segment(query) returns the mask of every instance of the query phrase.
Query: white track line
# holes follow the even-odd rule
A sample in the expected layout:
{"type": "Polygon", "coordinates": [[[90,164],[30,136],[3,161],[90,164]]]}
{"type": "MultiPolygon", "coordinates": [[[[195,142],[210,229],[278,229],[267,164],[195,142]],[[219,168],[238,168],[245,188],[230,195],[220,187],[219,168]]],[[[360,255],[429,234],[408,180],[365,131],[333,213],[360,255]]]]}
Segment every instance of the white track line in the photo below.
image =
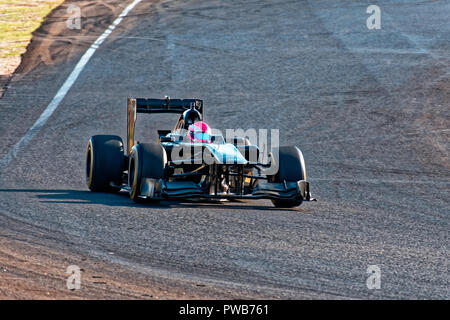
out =
{"type": "Polygon", "coordinates": [[[57,108],[68,92],[71,88],[86,65],[95,52],[104,41],[136,5],[143,0],[134,0],[131,4],[127,6],[108,28],[97,39],[83,55],[73,70],[45,110],[33,125],[27,132],[9,151],[0,161],[0,170],[8,166],[9,164],[17,155],[33,138],[45,124],[50,117],[57,108]]]}

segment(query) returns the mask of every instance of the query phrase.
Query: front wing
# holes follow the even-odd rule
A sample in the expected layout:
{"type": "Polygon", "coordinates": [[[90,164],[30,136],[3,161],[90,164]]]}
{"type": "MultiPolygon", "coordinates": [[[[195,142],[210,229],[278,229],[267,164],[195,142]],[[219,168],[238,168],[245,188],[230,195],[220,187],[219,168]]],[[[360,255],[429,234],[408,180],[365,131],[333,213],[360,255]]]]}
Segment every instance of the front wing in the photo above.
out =
{"type": "Polygon", "coordinates": [[[151,179],[147,178],[142,181],[140,197],[152,199],[178,199],[182,198],[209,199],[280,199],[289,200],[316,201],[316,199],[312,198],[309,189],[309,181],[301,180],[294,182],[275,183],[262,181],[258,183],[251,193],[244,194],[224,193],[211,194],[205,192],[198,184],[188,181],[179,182],[181,181],[171,182],[160,179],[151,179]]]}

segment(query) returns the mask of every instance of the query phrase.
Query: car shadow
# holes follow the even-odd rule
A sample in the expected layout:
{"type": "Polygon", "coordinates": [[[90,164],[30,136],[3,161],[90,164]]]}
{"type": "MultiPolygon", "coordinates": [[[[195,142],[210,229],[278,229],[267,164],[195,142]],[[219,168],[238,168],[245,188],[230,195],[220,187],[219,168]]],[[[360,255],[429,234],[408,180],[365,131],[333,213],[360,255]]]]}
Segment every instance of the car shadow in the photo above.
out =
{"type": "MultiPolygon", "coordinates": [[[[140,208],[145,208],[145,207],[157,209],[182,208],[192,207],[193,208],[208,208],[230,210],[228,209],[249,210],[274,211],[285,211],[302,212],[306,213],[310,210],[303,208],[275,208],[269,203],[261,205],[251,203],[247,200],[220,201],[216,200],[203,201],[197,200],[163,200],[158,204],[154,204],[150,202],[134,203],[129,197],[128,192],[124,191],[113,194],[109,193],[93,192],[86,190],[60,189],[0,189],[0,193],[29,193],[29,197],[34,197],[40,200],[41,203],[70,204],[77,205],[89,204],[112,206],[118,206],[140,208]]],[[[257,200],[249,200],[253,202],[257,200]]]]}

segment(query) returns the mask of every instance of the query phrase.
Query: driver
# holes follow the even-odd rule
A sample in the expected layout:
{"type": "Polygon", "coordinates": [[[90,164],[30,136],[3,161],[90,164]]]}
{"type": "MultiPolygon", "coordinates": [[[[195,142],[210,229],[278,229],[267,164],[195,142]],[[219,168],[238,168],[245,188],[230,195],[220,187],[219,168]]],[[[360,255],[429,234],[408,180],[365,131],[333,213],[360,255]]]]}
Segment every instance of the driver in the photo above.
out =
{"type": "Polygon", "coordinates": [[[188,127],[188,136],[193,143],[211,143],[211,139],[212,131],[209,125],[204,122],[200,121],[198,121],[188,127]]]}

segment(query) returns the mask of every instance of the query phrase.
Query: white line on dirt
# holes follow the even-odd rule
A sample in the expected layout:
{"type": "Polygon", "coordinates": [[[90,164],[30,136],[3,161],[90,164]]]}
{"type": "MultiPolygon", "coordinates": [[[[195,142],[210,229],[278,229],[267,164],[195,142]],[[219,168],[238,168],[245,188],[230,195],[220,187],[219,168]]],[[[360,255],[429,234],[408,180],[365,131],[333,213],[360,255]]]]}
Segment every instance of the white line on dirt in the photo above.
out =
{"type": "Polygon", "coordinates": [[[104,41],[121,22],[136,5],[143,0],[134,0],[131,4],[127,6],[108,28],[104,31],[83,55],[73,70],[45,110],[33,125],[27,132],[8,152],[0,161],[0,170],[8,166],[10,163],[17,155],[33,138],[45,124],[64,98],[75,82],[80,74],[95,52],[104,41]]]}

